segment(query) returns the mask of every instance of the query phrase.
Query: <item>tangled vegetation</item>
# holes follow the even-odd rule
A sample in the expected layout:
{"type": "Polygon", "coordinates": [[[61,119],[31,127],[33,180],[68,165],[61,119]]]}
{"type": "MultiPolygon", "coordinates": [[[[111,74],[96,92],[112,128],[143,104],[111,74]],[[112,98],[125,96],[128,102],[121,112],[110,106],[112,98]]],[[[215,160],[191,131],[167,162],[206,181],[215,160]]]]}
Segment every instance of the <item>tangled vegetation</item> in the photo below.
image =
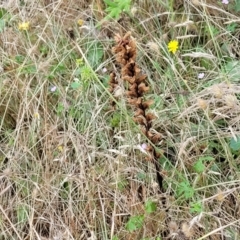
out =
{"type": "Polygon", "coordinates": [[[215,1],[211,0],[86,0],[82,1],[72,0],[3,0],[0,4],[0,48],[1,54],[0,73],[0,240],[45,240],[122,240],[236,240],[240,239],[240,49],[240,2],[232,0],[215,1]]]}

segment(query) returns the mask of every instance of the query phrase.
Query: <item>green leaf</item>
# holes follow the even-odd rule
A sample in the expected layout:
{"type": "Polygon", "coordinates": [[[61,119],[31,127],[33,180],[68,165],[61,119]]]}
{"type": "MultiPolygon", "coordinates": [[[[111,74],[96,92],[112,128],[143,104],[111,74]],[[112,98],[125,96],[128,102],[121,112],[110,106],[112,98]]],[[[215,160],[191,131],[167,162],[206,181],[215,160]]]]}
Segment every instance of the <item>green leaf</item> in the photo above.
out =
{"type": "Polygon", "coordinates": [[[8,15],[8,11],[4,8],[0,8],[0,19],[4,18],[4,15],[5,17],[7,13],[8,15]]]}
{"type": "Polygon", "coordinates": [[[240,136],[239,136],[235,139],[236,138],[231,138],[230,143],[230,147],[233,151],[237,151],[240,150],[240,136]]]}
{"type": "Polygon", "coordinates": [[[142,227],[144,222],[144,216],[142,215],[138,215],[136,216],[131,216],[126,225],[126,230],[130,231],[131,232],[132,232],[142,227]]]}
{"type": "Polygon", "coordinates": [[[193,189],[188,181],[184,181],[180,183],[177,187],[177,197],[180,197],[182,194],[186,200],[192,198],[194,194],[194,189],[193,189]]]}
{"type": "Polygon", "coordinates": [[[102,44],[100,42],[96,42],[96,41],[90,44],[92,45],[88,46],[87,57],[87,58],[92,68],[96,68],[97,67],[101,64],[104,53],[102,44]]]}
{"type": "Polygon", "coordinates": [[[149,201],[146,201],[145,206],[145,211],[150,214],[151,213],[155,212],[157,210],[157,206],[156,203],[151,200],[147,200],[149,201]]]}
{"type": "Polygon", "coordinates": [[[60,102],[59,102],[57,106],[57,115],[59,116],[64,110],[64,104],[60,102]]]}
{"type": "Polygon", "coordinates": [[[113,236],[112,240],[118,240],[120,239],[116,236],[113,236]]]}
{"type": "Polygon", "coordinates": [[[199,160],[194,164],[193,168],[195,172],[199,173],[203,173],[205,169],[205,165],[203,164],[201,160],[199,160]]]}
{"type": "Polygon", "coordinates": [[[29,64],[31,65],[26,65],[21,68],[20,67],[20,72],[24,74],[33,74],[37,72],[37,69],[35,65],[29,64]]]}
{"type": "Polygon", "coordinates": [[[115,128],[120,126],[121,119],[121,115],[119,113],[115,112],[113,115],[111,121],[110,119],[110,123],[111,127],[114,127],[115,128]]]}
{"type": "Polygon", "coordinates": [[[93,71],[92,70],[90,66],[84,65],[84,66],[80,68],[80,72],[81,80],[86,81],[94,79],[93,71]]]}
{"type": "Polygon", "coordinates": [[[201,202],[193,202],[191,203],[190,204],[190,213],[201,213],[203,210],[203,206],[201,202]]]}
{"type": "Polygon", "coordinates": [[[116,2],[114,2],[110,0],[104,0],[105,4],[111,8],[116,8],[117,6],[116,2]]]}
{"type": "Polygon", "coordinates": [[[127,180],[123,178],[120,178],[117,184],[118,189],[121,191],[123,191],[126,187],[128,184],[127,180]]]}
{"type": "Polygon", "coordinates": [[[238,25],[237,23],[232,23],[226,26],[226,30],[232,33],[234,33],[235,32],[238,25]]]}
{"type": "Polygon", "coordinates": [[[5,27],[5,20],[1,19],[0,20],[0,33],[3,32],[3,31],[5,27]]]}
{"type": "Polygon", "coordinates": [[[146,179],[147,177],[145,173],[141,172],[138,172],[137,175],[137,179],[141,181],[147,180],[146,179]]]}
{"type": "Polygon", "coordinates": [[[230,61],[229,61],[224,65],[222,70],[226,73],[230,81],[234,82],[238,82],[239,81],[240,69],[240,61],[234,60],[230,61]]]}
{"type": "Polygon", "coordinates": [[[193,168],[195,172],[199,173],[203,173],[205,169],[205,166],[203,162],[206,161],[213,161],[214,159],[214,158],[210,156],[206,156],[204,157],[200,157],[194,165],[193,168]]]}
{"type": "Polygon", "coordinates": [[[19,205],[17,208],[17,217],[18,223],[23,223],[27,222],[28,218],[28,208],[24,205],[19,205]]]}
{"type": "Polygon", "coordinates": [[[234,10],[235,8],[236,12],[239,12],[240,10],[240,0],[236,0],[236,4],[234,10]]]}
{"type": "Polygon", "coordinates": [[[11,16],[7,10],[3,8],[0,8],[0,33],[3,32],[4,28],[5,28],[8,21],[10,20],[11,16]]]}
{"type": "Polygon", "coordinates": [[[107,6],[108,7],[104,10],[109,14],[106,17],[106,19],[113,18],[118,19],[120,15],[123,11],[127,11],[128,12],[130,11],[131,1],[132,0],[118,0],[112,1],[108,0],[104,0],[104,1],[107,6]]]}
{"type": "Polygon", "coordinates": [[[199,160],[204,161],[212,161],[215,159],[213,157],[209,156],[203,156],[205,157],[200,157],[199,160]]]}
{"type": "Polygon", "coordinates": [[[81,84],[80,82],[74,81],[76,82],[72,82],[70,86],[71,86],[71,88],[75,90],[79,88],[80,88],[81,84]]]}
{"type": "Polygon", "coordinates": [[[21,55],[16,55],[15,58],[16,62],[19,64],[23,63],[25,59],[25,56],[21,55]]]}

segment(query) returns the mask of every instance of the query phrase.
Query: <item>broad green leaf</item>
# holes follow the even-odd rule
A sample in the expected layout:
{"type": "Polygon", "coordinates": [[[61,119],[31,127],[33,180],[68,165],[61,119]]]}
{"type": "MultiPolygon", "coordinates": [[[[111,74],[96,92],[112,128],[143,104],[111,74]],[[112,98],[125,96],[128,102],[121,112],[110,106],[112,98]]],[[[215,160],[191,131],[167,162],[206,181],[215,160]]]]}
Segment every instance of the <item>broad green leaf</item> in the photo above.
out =
{"type": "Polygon", "coordinates": [[[240,150],[240,136],[239,136],[235,139],[236,138],[231,138],[230,143],[230,148],[235,151],[236,151],[240,150]]]}
{"type": "Polygon", "coordinates": [[[80,82],[74,81],[76,82],[72,82],[70,86],[71,86],[71,88],[75,90],[79,88],[80,88],[81,84],[80,82]]]}
{"type": "Polygon", "coordinates": [[[155,212],[157,210],[157,206],[156,203],[150,200],[148,200],[147,202],[146,200],[145,207],[145,211],[150,214],[151,213],[155,212]]]}
{"type": "Polygon", "coordinates": [[[236,12],[239,12],[240,10],[240,0],[236,0],[235,8],[236,12]]]}
{"type": "Polygon", "coordinates": [[[19,64],[23,63],[25,59],[25,56],[21,55],[16,55],[15,58],[16,62],[19,64]]]}
{"type": "Polygon", "coordinates": [[[232,23],[226,26],[226,30],[232,33],[234,33],[235,32],[238,25],[237,23],[232,23]]]}
{"type": "Polygon", "coordinates": [[[101,63],[101,61],[103,57],[104,51],[103,52],[103,47],[100,42],[96,42],[95,40],[95,42],[91,44],[88,48],[87,54],[87,58],[92,68],[94,68],[98,67],[101,63]]]}
{"type": "Polygon", "coordinates": [[[20,67],[20,72],[24,74],[33,74],[37,72],[37,69],[35,65],[29,64],[31,65],[26,65],[21,68],[20,67]]]}
{"type": "Polygon", "coordinates": [[[214,159],[213,157],[209,156],[203,156],[205,157],[200,157],[194,165],[193,168],[195,172],[199,173],[203,173],[205,169],[205,166],[203,162],[206,161],[213,161],[214,159]]]}
{"type": "Polygon", "coordinates": [[[104,0],[105,3],[111,8],[116,8],[117,6],[116,2],[115,2],[111,0],[104,0]]]}
{"type": "Polygon", "coordinates": [[[234,60],[227,62],[223,67],[223,71],[227,74],[227,78],[228,77],[230,81],[234,82],[238,82],[239,81],[240,69],[240,61],[234,60]]]}
{"type": "Polygon", "coordinates": [[[4,18],[8,13],[8,11],[4,8],[0,8],[0,19],[4,18]]]}
{"type": "Polygon", "coordinates": [[[201,160],[200,159],[194,164],[193,168],[195,172],[199,173],[203,173],[205,169],[205,166],[201,160]]]}
{"type": "Polygon", "coordinates": [[[136,215],[138,216],[134,216],[130,217],[130,218],[127,223],[126,226],[126,230],[130,231],[131,232],[132,232],[142,227],[144,222],[144,216],[142,215],[136,215]]]}
{"type": "Polygon", "coordinates": [[[127,13],[130,9],[131,4],[131,0],[113,0],[115,1],[108,0],[104,0],[104,1],[107,6],[108,7],[104,10],[109,14],[106,17],[106,19],[113,18],[118,19],[120,15],[123,11],[127,11],[127,13]]]}

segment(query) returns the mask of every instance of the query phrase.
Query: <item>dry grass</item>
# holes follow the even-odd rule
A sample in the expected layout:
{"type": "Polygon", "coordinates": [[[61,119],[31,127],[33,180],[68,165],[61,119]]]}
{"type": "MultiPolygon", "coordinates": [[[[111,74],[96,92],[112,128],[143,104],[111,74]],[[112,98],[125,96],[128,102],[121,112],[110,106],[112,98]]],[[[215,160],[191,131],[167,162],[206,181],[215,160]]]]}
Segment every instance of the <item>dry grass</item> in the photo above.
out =
{"type": "Polygon", "coordinates": [[[240,115],[239,14],[236,10],[235,2],[230,0],[228,6],[213,0],[175,1],[134,1],[130,15],[124,12],[118,21],[113,20],[103,21],[105,5],[101,0],[85,1],[65,0],[20,1],[10,0],[1,2],[1,11],[6,24],[0,35],[1,71],[0,88],[0,240],[19,239],[83,240],[108,239],[158,240],[169,239],[198,240],[202,239],[217,240],[240,240],[240,166],[239,149],[234,151],[231,144],[240,140],[240,115]],[[163,178],[163,191],[159,189],[154,163],[146,160],[146,154],[139,147],[147,140],[133,120],[134,111],[127,102],[125,92],[126,84],[121,82],[112,94],[109,90],[108,79],[113,70],[118,78],[120,70],[111,51],[115,34],[123,35],[130,30],[137,44],[137,64],[146,75],[150,90],[143,98],[156,100],[149,110],[158,117],[152,121],[152,132],[163,137],[153,146],[162,154],[158,160],[161,166],[160,174],[163,178]],[[178,39],[180,47],[175,55],[168,52],[167,43],[172,39],[178,39]],[[26,31],[18,30],[18,23],[30,21],[30,29],[26,31]],[[113,100],[117,103],[114,110],[110,107],[113,100]],[[83,26],[78,25],[78,19],[83,19],[83,26]],[[198,78],[199,73],[204,73],[203,79],[198,78]],[[101,27],[95,27],[101,21],[101,27]]]}

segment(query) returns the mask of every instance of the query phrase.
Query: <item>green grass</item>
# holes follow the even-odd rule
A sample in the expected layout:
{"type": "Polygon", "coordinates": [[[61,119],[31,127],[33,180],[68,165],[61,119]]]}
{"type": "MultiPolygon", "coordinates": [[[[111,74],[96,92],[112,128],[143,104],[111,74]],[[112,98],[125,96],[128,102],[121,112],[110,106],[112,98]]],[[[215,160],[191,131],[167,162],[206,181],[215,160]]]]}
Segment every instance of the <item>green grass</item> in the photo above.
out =
{"type": "Polygon", "coordinates": [[[240,105],[239,16],[239,1],[230,1],[226,5],[219,1],[128,1],[118,7],[118,2],[96,0],[79,2],[74,0],[59,1],[3,1],[0,10],[0,72],[0,240],[19,239],[102,239],[107,240],[134,239],[138,240],[189,239],[227,239],[240,240],[240,105]],[[139,146],[147,141],[136,124],[132,121],[133,110],[129,105],[124,94],[124,83],[120,83],[117,94],[110,94],[108,80],[112,71],[120,75],[112,50],[115,34],[123,35],[130,30],[137,44],[137,63],[147,78],[150,88],[145,98],[154,100],[151,110],[157,117],[153,122],[153,130],[161,134],[163,138],[154,146],[163,154],[158,160],[161,167],[160,173],[163,178],[163,192],[159,191],[154,164],[146,159],[139,146]],[[169,40],[179,40],[179,48],[175,54],[167,52],[169,40]],[[21,22],[30,22],[29,30],[18,29],[21,22]],[[78,19],[83,19],[83,26],[78,25],[78,19]],[[116,101],[116,108],[112,108],[112,101],[116,101]]]}

